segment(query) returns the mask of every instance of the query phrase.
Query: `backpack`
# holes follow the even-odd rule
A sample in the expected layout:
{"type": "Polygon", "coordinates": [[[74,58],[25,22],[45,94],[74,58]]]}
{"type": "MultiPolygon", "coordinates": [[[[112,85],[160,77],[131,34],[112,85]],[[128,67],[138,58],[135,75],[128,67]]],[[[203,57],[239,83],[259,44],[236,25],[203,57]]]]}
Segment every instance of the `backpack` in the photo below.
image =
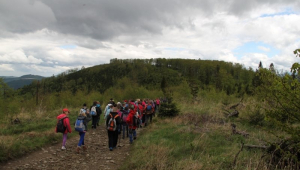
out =
{"type": "Polygon", "coordinates": [[[85,129],[84,120],[82,119],[76,119],[75,126],[75,131],[81,132],[85,131],[85,129]]]}
{"type": "Polygon", "coordinates": [[[147,105],[146,110],[149,111],[153,108],[152,107],[151,105],[147,105]]]}
{"type": "Polygon", "coordinates": [[[91,114],[92,116],[96,116],[97,114],[96,110],[96,106],[92,106],[91,109],[91,114]]]}
{"type": "Polygon", "coordinates": [[[82,108],[81,110],[80,108],[80,113],[78,114],[83,114],[84,112],[84,115],[87,111],[86,110],[82,108]]]}
{"type": "Polygon", "coordinates": [[[136,113],[133,117],[133,126],[139,127],[139,122],[140,122],[138,117],[136,113]]]}
{"type": "Polygon", "coordinates": [[[60,133],[64,133],[66,129],[66,125],[65,127],[63,121],[66,117],[62,117],[64,118],[59,119],[57,123],[56,129],[57,133],[60,132],[60,133]]]}
{"type": "Polygon", "coordinates": [[[115,131],[117,127],[116,123],[116,119],[119,115],[118,114],[114,117],[111,115],[113,114],[109,114],[111,118],[110,119],[107,125],[107,130],[111,131],[115,131]]]}
{"type": "Polygon", "coordinates": [[[156,105],[159,105],[160,104],[160,100],[156,100],[156,105]]]}
{"type": "Polygon", "coordinates": [[[122,122],[125,122],[126,123],[127,118],[129,114],[127,111],[123,111],[122,114],[121,118],[122,122]]]}

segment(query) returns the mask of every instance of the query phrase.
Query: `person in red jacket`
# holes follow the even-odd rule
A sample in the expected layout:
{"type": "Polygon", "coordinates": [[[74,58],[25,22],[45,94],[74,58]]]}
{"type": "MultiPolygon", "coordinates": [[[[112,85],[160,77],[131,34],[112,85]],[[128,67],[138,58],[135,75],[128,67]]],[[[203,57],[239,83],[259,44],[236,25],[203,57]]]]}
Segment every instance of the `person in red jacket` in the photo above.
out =
{"type": "Polygon", "coordinates": [[[144,111],[144,105],[143,107],[142,102],[139,102],[138,105],[138,109],[140,113],[139,112],[140,123],[140,127],[142,127],[142,121],[143,123],[142,119],[143,121],[144,111]]]}
{"type": "MultiPolygon", "coordinates": [[[[63,134],[62,148],[60,149],[65,150],[66,148],[67,134],[72,132],[72,128],[71,130],[68,114],[71,112],[66,108],[65,107],[62,111],[64,112],[58,116],[57,115],[57,120],[62,119],[63,119],[63,123],[66,128],[65,132],[63,134]]],[[[57,133],[57,130],[56,131],[57,133]]]]}
{"type": "Polygon", "coordinates": [[[134,111],[134,107],[136,107],[132,104],[131,103],[130,108],[129,114],[126,121],[128,125],[129,131],[129,135],[130,143],[131,145],[133,143],[133,139],[136,139],[136,130],[137,126],[135,125],[134,124],[133,120],[134,118],[132,117],[136,116],[136,112],[134,111]]]}

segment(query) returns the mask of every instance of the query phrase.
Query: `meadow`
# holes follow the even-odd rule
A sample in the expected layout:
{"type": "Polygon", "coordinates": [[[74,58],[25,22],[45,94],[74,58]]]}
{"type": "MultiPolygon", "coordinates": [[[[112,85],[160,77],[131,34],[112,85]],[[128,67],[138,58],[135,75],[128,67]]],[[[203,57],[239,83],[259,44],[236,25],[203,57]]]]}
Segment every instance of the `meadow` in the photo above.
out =
{"type": "MultiPolygon", "coordinates": [[[[254,97],[245,97],[237,108],[239,112],[239,117],[231,118],[226,117],[224,110],[235,104],[240,102],[241,98],[212,91],[200,93],[197,101],[192,100],[192,97],[179,98],[180,92],[174,95],[174,101],[180,110],[180,114],[173,118],[163,118],[155,117],[152,124],[148,127],[143,129],[136,142],[133,146],[132,152],[121,169],[210,169],[268,169],[268,163],[262,158],[264,154],[264,150],[254,148],[250,149],[245,147],[241,150],[242,144],[257,145],[266,145],[271,141],[277,139],[268,130],[265,126],[261,126],[258,119],[255,124],[250,122],[256,119],[257,110],[253,109],[256,104],[254,97]],[[248,133],[248,137],[232,133],[231,123],[235,123],[238,130],[248,133]]],[[[55,110],[44,112],[35,111],[20,113],[18,116],[22,122],[19,124],[14,124],[2,123],[0,144],[0,161],[4,162],[12,158],[16,158],[41,148],[46,145],[51,145],[61,141],[61,134],[56,134],[54,131],[56,123],[56,116],[61,112],[59,108],[55,110]]],[[[70,119],[75,121],[80,105],[77,107],[70,107],[71,112],[70,119]]],[[[73,132],[70,137],[75,136],[73,132]]]]}

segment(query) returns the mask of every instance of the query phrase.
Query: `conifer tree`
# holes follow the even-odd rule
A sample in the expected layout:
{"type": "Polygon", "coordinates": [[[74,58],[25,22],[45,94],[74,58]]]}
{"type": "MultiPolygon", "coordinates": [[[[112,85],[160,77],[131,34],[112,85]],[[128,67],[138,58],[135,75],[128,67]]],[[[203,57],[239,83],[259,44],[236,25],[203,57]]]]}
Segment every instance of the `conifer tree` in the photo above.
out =
{"type": "Polygon", "coordinates": [[[161,82],[161,88],[167,100],[166,102],[162,102],[160,105],[159,109],[159,113],[158,116],[161,117],[173,117],[178,115],[179,111],[176,106],[174,102],[173,104],[172,93],[169,89],[168,91],[167,83],[165,78],[164,76],[161,82]]]}

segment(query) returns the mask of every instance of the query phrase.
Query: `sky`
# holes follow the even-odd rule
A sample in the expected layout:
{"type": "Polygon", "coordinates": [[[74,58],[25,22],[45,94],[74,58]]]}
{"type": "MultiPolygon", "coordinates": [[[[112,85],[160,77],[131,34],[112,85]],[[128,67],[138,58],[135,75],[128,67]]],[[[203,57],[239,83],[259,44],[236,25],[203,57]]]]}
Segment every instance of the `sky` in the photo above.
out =
{"type": "Polygon", "coordinates": [[[290,71],[292,64],[300,60],[293,54],[294,50],[300,48],[300,0],[294,0],[83,0],[0,0],[0,76],[20,76],[28,74],[47,76],[57,75],[67,70],[109,63],[110,59],[116,58],[120,59],[179,58],[187,59],[218,60],[241,64],[246,68],[257,68],[260,61],[266,69],[272,62],[278,71],[290,71]]]}

